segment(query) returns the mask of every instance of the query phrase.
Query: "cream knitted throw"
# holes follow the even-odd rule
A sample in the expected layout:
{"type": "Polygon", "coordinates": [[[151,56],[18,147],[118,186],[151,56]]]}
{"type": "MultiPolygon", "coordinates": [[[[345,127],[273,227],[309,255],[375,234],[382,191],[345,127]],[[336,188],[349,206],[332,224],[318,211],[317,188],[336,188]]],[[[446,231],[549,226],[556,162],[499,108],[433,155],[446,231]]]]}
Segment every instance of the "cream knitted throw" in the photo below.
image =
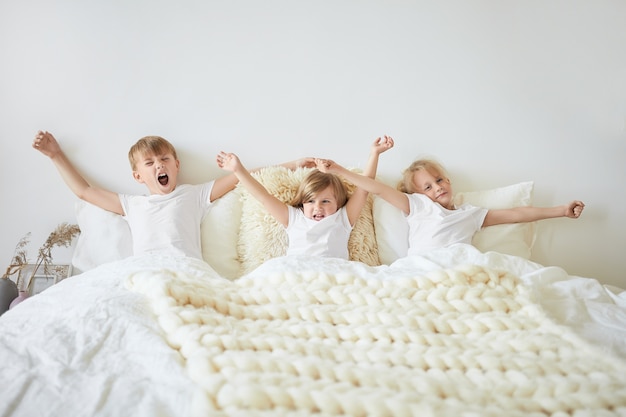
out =
{"type": "Polygon", "coordinates": [[[200,273],[196,274],[165,270],[140,272],[128,278],[130,287],[147,295],[171,346],[180,351],[191,378],[199,384],[203,394],[194,406],[198,415],[246,415],[456,416],[603,416],[626,415],[626,376],[622,362],[598,354],[595,349],[565,328],[552,323],[536,305],[529,301],[516,277],[473,265],[416,276],[379,277],[375,271],[358,275],[358,268],[334,274],[288,268],[281,272],[259,273],[231,281],[200,273]]]}

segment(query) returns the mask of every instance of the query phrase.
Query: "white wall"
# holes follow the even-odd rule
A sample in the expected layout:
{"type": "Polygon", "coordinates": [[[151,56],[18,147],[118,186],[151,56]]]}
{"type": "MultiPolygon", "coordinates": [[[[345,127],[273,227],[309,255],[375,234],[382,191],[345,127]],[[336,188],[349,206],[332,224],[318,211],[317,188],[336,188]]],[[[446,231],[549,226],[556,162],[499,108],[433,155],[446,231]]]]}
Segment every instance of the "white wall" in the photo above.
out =
{"type": "MultiPolygon", "coordinates": [[[[126,151],[141,135],[158,134],[170,139],[179,149],[184,182],[201,182],[223,174],[213,163],[218,150],[236,151],[249,168],[311,155],[329,157],[349,166],[362,166],[373,138],[388,133],[396,139],[396,148],[382,156],[379,171],[383,179],[396,181],[402,168],[424,153],[438,157],[449,169],[457,191],[478,190],[533,179],[536,205],[555,205],[582,198],[587,207],[580,220],[558,219],[541,222],[534,261],[563,267],[570,273],[626,287],[625,165],[626,143],[626,2],[622,1],[315,1],[163,1],[1,0],[0,5],[0,121],[2,202],[0,258],[7,265],[19,238],[32,230],[32,255],[59,222],[74,222],[74,196],[66,189],[50,161],[29,147],[37,129],[53,131],[85,177],[114,191],[139,193],[145,190],[131,178],[126,151]]],[[[55,261],[69,260],[69,251],[56,250],[55,261]]]]}

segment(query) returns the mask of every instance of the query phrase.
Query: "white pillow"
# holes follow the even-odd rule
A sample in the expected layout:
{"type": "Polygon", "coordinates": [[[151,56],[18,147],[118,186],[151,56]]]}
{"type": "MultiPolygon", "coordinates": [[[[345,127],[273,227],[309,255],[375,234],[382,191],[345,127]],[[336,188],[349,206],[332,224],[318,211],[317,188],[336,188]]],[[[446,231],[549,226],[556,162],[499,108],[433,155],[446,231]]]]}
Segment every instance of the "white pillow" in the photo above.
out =
{"type": "MultiPolygon", "coordinates": [[[[505,224],[487,227],[482,229],[473,236],[472,244],[482,252],[494,251],[529,259],[531,255],[531,250],[535,240],[535,225],[532,221],[528,223],[505,224]]],[[[485,191],[467,192],[460,193],[455,196],[455,204],[459,205],[465,203],[490,209],[497,209],[519,207],[532,205],[534,182],[524,182],[516,184],[485,191]]]]}
{"type": "MultiPolygon", "coordinates": [[[[72,259],[73,272],[77,274],[91,269],[105,263],[120,260],[132,255],[132,237],[128,224],[121,216],[105,210],[79,199],[75,206],[77,222],[81,230],[72,259]]],[[[241,205],[239,192],[233,191],[214,201],[211,208],[203,220],[201,226],[201,239],[203,259],[225,278],[233,279],[239,276],[240,266],[237,250],[237,244],[241,214],[241,205]]]]}
{"type": "Polygon", "coordinates": [[[84,272],[105,263],[122,259],[132,255],[132,238],[128,223],[120,216],[79,199],[75,205],[76,219],[81,232],[78,237],[72,260],[73,274],[84,272]]]}
{"type": "Polygon", "coordinates": [[[375,196],[373,202],[373,213],[375,234],[377,242],[379,259],[380,263],[388,265],[392,263],[396,260],[407,256],[409,228],[405,217],[401,210],[397,208],[378,196],[375,196]]]}
{"type": "MultiPolygon", "coordinates": [[[[373,206],[374,224],[381,263],[389,264],[402,257],[406,256],[408,249],[408,225],[402,212],[398,209],[380,198],[375,198],[373,206]]],[[[482,229],[475,234],[471,243],[482,252],[492,251],[519,256],[529,260],[531,254],[531,250],[535,237],[534,223],[520,223],[491,226],[482,229]]],[[[516,184],[488,190],[457,193],[454,200],[456,205],[465,203],[490,209],[509,208],[523,206],[528,206],[532,204],[533,182],[524,182],[516,184]]]]}
{"type": "Polygon", "coordinates": [[[213,202],[212,206],[202,222],[201,227],[201,238],[203,259],[222,276],[230,279],[234,279],[240,276],[240,265],[237,248],[242,209],[241,197],[238,190],[233,190],[213,202]]]}

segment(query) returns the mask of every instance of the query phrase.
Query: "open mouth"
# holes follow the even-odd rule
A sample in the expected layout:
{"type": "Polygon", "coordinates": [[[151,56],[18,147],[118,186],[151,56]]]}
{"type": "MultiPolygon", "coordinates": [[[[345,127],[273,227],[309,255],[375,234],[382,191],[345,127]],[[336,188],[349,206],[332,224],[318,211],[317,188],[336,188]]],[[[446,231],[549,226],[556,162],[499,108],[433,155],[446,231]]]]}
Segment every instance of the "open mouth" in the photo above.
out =
{"type": "Polygon", "coordinates": [[[168,184],[169,180],[169,178],[167,174],[159,174],[158,177],[158,182],[162,185],[164,186],[168,184]]]}
{"type": "Polygon", "coordinates": [[[313,214],[313,219],[318,221],[323,219],[325,216],[322,214],[315,214],[314,216],[313,214]]]}

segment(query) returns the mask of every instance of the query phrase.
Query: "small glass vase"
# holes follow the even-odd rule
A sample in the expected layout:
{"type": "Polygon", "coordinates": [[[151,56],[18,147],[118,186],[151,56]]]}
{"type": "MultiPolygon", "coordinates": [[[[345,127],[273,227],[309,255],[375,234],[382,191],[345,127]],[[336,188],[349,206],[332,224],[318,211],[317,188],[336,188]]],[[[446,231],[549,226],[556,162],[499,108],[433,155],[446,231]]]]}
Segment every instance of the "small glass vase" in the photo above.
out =
{"type": "Polygon", "coordinates": [[[17,297],[10,303],[9,308],[10,309],[14,308],[16,306],[22,302],[29,297],[29,292],[26,290],[20,290],[17,297]]]}

